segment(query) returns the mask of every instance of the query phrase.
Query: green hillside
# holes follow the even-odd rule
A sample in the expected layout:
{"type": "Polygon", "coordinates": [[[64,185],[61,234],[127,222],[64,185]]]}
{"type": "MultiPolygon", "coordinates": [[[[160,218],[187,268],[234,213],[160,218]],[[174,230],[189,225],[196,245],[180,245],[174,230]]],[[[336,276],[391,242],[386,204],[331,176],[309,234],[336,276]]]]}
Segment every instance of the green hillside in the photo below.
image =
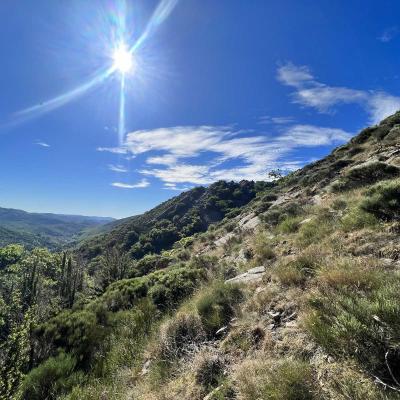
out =
{"type": "Polygon", "coordinates": [[[92,217],[43,213],[31,213],[20,210],[4,208],[0,208],[0,246],[4,246],[8,244],[15,243],[22,244],[28,248],[38,247],[44,247],[52,249],[56,249],[75,242],[92,229],[113,221],[113,218],[97,217],[92,217]]]}
{"type": "Polygon", "coordinates": [[[56,253],[41,249],[26,250],[16,245],[0,248],[0,399],[121,400],[320,400],[398,400],[400,391],[399,291],[400,287],[400,112],[364,130],[347,144],[336,149],[328,156],[272,183],[220,182],[183,193],[142,215],[115,222],[105,232],[80,243],[74,251],[56,253]]]}

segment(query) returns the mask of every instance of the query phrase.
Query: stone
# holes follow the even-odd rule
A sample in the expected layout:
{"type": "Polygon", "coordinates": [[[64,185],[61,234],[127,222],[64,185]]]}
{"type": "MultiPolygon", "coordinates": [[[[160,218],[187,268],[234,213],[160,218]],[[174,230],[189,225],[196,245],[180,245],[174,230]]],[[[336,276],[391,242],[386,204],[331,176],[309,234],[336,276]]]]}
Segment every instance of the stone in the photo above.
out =
{"type": "Polygon", "coordinates": [[[235,277],[227,280],[226,279],[225,283],[245,283],[261,281],[263,276],[265,272],[265,268],[264,266],[260,266],[251,269],[246,272],[235,277]]]}

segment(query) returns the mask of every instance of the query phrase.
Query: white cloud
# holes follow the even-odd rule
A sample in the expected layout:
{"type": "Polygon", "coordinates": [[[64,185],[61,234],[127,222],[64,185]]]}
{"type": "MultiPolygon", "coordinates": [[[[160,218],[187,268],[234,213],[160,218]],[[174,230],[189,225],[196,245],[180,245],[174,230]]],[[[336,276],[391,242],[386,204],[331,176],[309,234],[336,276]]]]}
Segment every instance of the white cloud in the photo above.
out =
{"type": "Polygon", "coordinates": [[[399,34],[399,29],[397,26],[393,26],[384,30],[382,34],[377,39],[384,43],[390,42],[392,40],[399,34]]]}
{"type": "Polygon", "coordinates": [[[122,183],[120,182],[115,182],[111,183],[111,186],[119,188],[128,189],[141,188],[145,188],[149,186],[150,184],[150,183],[147,179],[143,179],[137,183],[133,184],[122,183]]]}
{"type": "Polygon", "coordinates": [[[266,135],[250,135],[235,131],[228,127],[196,126],[184,126],[132,132],[127,135],[125,143],[119,148],[111,148],[110,152],[121,152],[134,155],[152,153],[145,161],[145,165],[138,171],[143,175],[156,177],[165,183],[165,189],[180,190],[188,184],[208,184],[220,179],[240,181],[241,179],[256,180],[267,180],[267,172],[272,169],[279,168],[290,171],[301,167],[301,161],[286,161],[287,157],[295,148],[328,145],[341,143],[349,139],[351,135],[343,130],[309,125],[294,125],[287,127],[281,127],[281,132],[274,137],[266,135]]]}
{"type": "Polygon", "coordinates": [[[177,186],[176,184],[172,183],[165,183],[163,187],[164,190],[180,191],[184,191],[189,190],[193,187],[191,186],[177,186]]]}
{"type": "Polygon", "coordinates": [[[35,141],[35,144],[42,147],[47,148],[51,147],[49,144],[41,141],[37,141],[36,143],[35,141]]]}
{"type": "Polygon", "coordinates": [[[128,171],[124,166],[120,165],[109,164],[108,167],[111,171],[123,173],[129,172],[128,171]]]}
{"type": "Polygon", "coordinates": [[[99,147],[98,146],[97,151],[102,152],[108,152],[116,154],[125,154],[127,153],[126,149],[122,148],[117,148],[103,147],[99,147]]]}
{"type": "Polygon", "coordinates": [[[277,77],[279,81],[287,85],[297,87],[301,87],[303,83],[313,82],[314,78],[311,73],[307,66],[297,66],[291,63],[286,63],[288,64],[282,66],[278,68],[278,72],[277,77]]]}
{"type": "Polygon", "coordinates": [[[262,125],[264,124],[268,124],[285,125],[293,123],[295,121],[294,118],[289,116],[273,117],[266,115],[264,116],[259,117],[258,122],[258,123],[262,125]]]}
{"type": "Polygon", "coordinates": [[[281,136],[277,139],[283,143],[287,143],[301,147],[308,147],[330,145],[330,144],[348,141],[352,137],[349,133],[340,129],[320,127],[309,125],[296,125],[291,127],[281,136]]]}
{"type": "Polygon", "coordinates": [[[294,103],[317,109],[320,113],[327,113],[335,111],[334,107],[341,104],[357,104],[363,107],[370,117],[370,122],[377,123],[400,109],[400,97],[394,96],[382,91],[370,91],[360,90],[344,87],[329,86],[317,81],[307,66],[295,66],[292,62],[278,68],[277,79],[284,84],[295,89],[292,95],[294,103]]]}

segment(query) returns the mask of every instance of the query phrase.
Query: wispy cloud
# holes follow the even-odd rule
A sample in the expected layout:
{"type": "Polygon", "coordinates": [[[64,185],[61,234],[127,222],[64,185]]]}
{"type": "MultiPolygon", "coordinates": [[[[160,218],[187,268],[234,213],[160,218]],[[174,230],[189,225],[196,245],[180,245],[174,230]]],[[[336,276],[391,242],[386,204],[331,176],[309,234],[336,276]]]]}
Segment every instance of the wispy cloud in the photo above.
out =
{"type": "Polygon", "coordinates": [[[111,171],[123,173],[129,172],[128,171],[124,166],[120,165],[109,164],[108,167],[111,171]]]}
{"type": "Polygon", "coordinates": [[[128,189],[141,188],[145,188],[149,186],[150,184],[150,182],[146,179],[142,179],[142,180],[136,183],[132,184],[117,182],[115,182],[111,183],[111,186],[119,188],[128,189]]]}
{"type": "Polygon", "coordinates": [[[99,147],[98,146],[97,151],[104,152],[110,152],[116,154],[125,154],[127,153],[125,149],[121,148],[115,148],[117,147],[112,148],[108,147],[99,147]]]}
{"type": "Polygon", "coordinates": [[[287,116],[274,117],[266,115],[259,117],[258,122],[259,124],[264,125],[271,124],[282,125],[291,124],[295,122],[295,120],[293,117],[287,116]]]}
{"type": "Polygon", "coordinates": [[[192,188],[192,186],[185,186],[187,185],[182,186],[178,186],[174,183],[165,183],[163,187],[164,190],[180,191],[184,191],[188,190],[192,188]]]}
{"type": "Polygon", "coordinates": [[[330,145],[344,142],[351,137],[349,133],[339,129],[309,125],[293,125],[287,127],[281,125],[279,134],[274,136],[249,134],[234,130],[230,127],[208,126],[181,126],[131,132],[126,137],[126,141],[121,147],[108,149],[113,153],[120,152],[135,155],[152,153],[145,161],[145,165],[138,171],[143,175],[156,177],[165,183],[164,188],[171,190],[180,190],[188,184],[208,184],[220,179],[237,181],[242,179],[257,180],[267,180],[267,172],[272,169],[279,168],[290,171],[299,168],[302,164],[301,160],[293,161],[287,159],[291,151],[298,148],[330,145]]]}
{"type": "Polygon", "coordinates": [[[399,30],[398,26],[393,26],[384,30],[382,33],[377,39],[384,43],[390,42],[392,40],[399,34],[399,30]]]}
{"type": "Polygon", "coordinates": [[[42,141],[36,141],[35,144],[42,147],[47,148],[52,147],[49,144],[42,141]]]}
{"type": "Polygon", "coordinates": [[[314,108],[322,113],[330,113],[335,111],[335,106],[342,104],[357,104],[364,108],[368,114],[372,123],[376,123],[400,109],[400,97],[394,96],[382,91],[368,91],[336,86],[330,86],[317,81],[307,66],[297,66],[291,63],[289,63],[278,68],[277,75],[277,79],[282,83],[295,89],[292,95],[293,102],[305,106],[314,108]]]}

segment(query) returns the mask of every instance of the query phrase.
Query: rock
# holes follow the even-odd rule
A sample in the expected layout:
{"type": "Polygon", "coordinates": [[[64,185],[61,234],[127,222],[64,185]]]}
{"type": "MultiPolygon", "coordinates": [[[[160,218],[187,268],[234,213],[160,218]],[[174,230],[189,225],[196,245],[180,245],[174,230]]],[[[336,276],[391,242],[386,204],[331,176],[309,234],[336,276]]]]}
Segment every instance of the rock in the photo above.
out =
{"type": "Polygon", "coordinates": [[[296,314],[298,313],[294,312],[292,313],[288,316],[282,319],[283,322],[292,320],[293,319],[298,315],[296,314]]]}
{"type": "Polygon", "coordinates": [[[268,316],[269,314],[272,318],[272,319],[276,321],[280,319],[281,313],[279,312],[270,311],[269,313],[268,311],[268,316]]]}
{"type": "Polygon", "coordinates": [[[215,332],[215,335],[220,335],[227,331],[228,327],[229,326],[225,326],[219,329],[215,332]]]}
{"type": "Polygon", "coordinates": [[[215,398],[215,399],[220,397],[214,397],[217,396],[219,392],[223,389],[223,385],[221,385],[213,390],[207,395],[202,399],[205,400],[211,400],[215,398]]]}
{"type": "Polygon", "coordinates": [[[232,232],[230,232],[215,241],[214,244],[216,247],[220,247],[226,244],[229,240],[235,236],[236,235],[232,232]]]}
{"type": "Polygon", "coordinates": [[[246,272],[235,277],[227,280],[226,279],[225,283],[245,283],[261,281],[263,276],[265,272],[265,268],[264,266],[260,266],[251,269],[246,272]]]}
{"type": "Polygon", "coordinates": [[[143,365],[141,373],[142,376],[146,375],[149,371],[150,366],[151,362],[151,359],[148,359],[143,365]]]}

